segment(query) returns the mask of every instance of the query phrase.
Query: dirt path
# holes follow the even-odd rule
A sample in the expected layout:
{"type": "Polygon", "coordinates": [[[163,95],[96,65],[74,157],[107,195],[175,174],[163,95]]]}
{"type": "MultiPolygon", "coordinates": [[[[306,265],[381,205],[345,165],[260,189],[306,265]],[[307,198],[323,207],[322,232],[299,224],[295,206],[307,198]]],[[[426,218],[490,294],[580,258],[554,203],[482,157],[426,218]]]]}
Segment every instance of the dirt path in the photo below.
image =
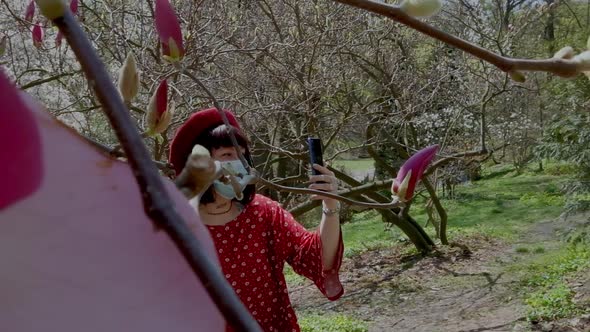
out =
{"type": "MultiPolygon", "coordinates": [[[[339,301],[330,302],[321,297],[311,284],[292,288],[291,295],[296,310],[332,311],[345,313],[369,322],[369,331],[422,331],[427,332],[526,331],[537,330],[558,331],[590,331],[590,318],[587,325],[582,321],[577,328],[562,330],[559,326],[573,326],[571,321],[551,325],[534,326],[525,321],[526,309],[519,293],[517,271],[507,270],[505,266],[524,258],[514,249],[518,246],[541,243],[547,252],[558,246],[555,235],[558,230],[568,226],[571,222],[547,221],[532,225],[529,231],[514,244],[509,244],[485,237],[473,237],[456,240],[464,246],[441,249],[445,251],[426,258],[401,255],[399,249],[389,249],[367,252],[344,263],[342,277],[346,292],[339,301]]],[[[582,280],[582,287],[587,283],[582,280]]]]}

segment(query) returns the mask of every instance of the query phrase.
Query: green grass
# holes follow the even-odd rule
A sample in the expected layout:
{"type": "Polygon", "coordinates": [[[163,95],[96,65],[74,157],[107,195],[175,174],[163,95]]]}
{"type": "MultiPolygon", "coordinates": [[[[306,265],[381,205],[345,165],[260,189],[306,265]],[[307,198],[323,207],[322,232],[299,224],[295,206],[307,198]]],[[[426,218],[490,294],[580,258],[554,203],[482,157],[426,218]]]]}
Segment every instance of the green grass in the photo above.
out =
{"type": "MultiPolygon", "coordinates": [[[[518,176],[510,167],[499,167],[493,172],[487,172],[482,180],[464,185],[456,186],[456,199],[442,199],[442,204],[447,209],[449,234],[450,238],[453,233],[469,233],[476,232],[508,240],[514,239],[522,229],[534,222],[556,218],[561,214],[565,200],[559,189],[564,181],[564,176],[560,176],[527,172],[518,176]]],[[[424,224],[427,218],[422,202],[418,200],[415,204],[411,213],[420,224],[424,224]]]]}
{"type": "Polygon", "coordinates": [[[309,312],[304,312],[299,314],[299,322],[302,332],[364,332],[368,331],[368,325],[363,321],[353,317],[341,314],[332,314],[309,312]]]}
{"type": "Polygon", "coordinates": [[[383,223],[379,214],[375,211],[368,211],[354,215],[351,222],[347,223],[342,226],[343,240],[345,244],[345,257],[352,257],[367,250],[372,250],[391,246],[394,242],[395,244],[401,235],[396,228],[389,228],[383,223]]]}
{"type": "Polygon", "coordinates": [[[332,166],[336,168],[342,168],[346,171],[360,171],[372,169],[374,168],[374,160],[369,158],[367,159],[352,159],[346,160],[342,159],[333,161],[332,166]]]}

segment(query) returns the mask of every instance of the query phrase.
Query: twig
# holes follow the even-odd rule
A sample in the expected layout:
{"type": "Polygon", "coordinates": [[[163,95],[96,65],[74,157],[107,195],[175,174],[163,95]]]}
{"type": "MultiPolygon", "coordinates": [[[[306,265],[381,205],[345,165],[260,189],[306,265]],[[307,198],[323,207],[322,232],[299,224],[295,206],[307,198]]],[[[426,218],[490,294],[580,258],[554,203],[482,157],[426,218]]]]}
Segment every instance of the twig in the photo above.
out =
{"type": "MultiPolygon", "coordinates": [[[[263,184],[268,188],[273,189],[278,191],[289,192],[299,194],[313,194],[331,198],[348,204],[358,206],[370,208],[381,209],[389,209],[402,207],[406,204],[396,199],[389,203],[370,203],[358,201],[342,196],[339,194],[317,190],[300,188],[279,185],[271,182],[265,179],[260,177],[256,177],[254,181],[257,181],[263,184]]],[[[354,191],[350,190],[346,190],[345,193],[353,193],[354,191]]],[[[368,190],[365,187],[364,190],[368,190]]]]}
{"type": "Polygon", "coordinates": [[[453,35],[447,33],[413,17],[408,15],[398,6],[370,0],[333,0],[337,2],[366,10],[389,18],[431,37],[462,50],[495,66],[504,72],[511,73],[519,71],[540,71],[552,73],[559,76],[566,77],[571,77],[584,71],[590,71],[590,64],[578,62],[573,60],[555,59],[550,59],[536,60],[512,58],[502,56],[453,35]]]}
{"type": "Polygon", "coordinates": [[[125,151],[141,191],[145,211],[156,224],[164,229],[181,252],[220,311],[234,328],[240,331],[260,331],[260,327],[241,302],[217,266],[210,260],[190,229],[175,209],[171,199],[165,189],[162,180],[152,162],[148,151],[143,142],[120,96],[87,37],[69,10],[66,10],[64,15],[53,20],[68,41],[89,81],[89,85],[93,87],[113,128],[125,151]]]}
{"type": "MultiPolygon", "coordinates": [[[[126,154],[122,151],[120,151],[119,145],[114,147],[110,147],[91,138],[80,134],[85,140],[106,154],[112,157],[119,158],[127,158],[126,154]]],[[[174,169],[170,163],[163,162],[154,160],[151,161],[162,171],[167,175],[171,175],[175,174],[174,169]]]]}
{"type": "Polygon", "coordinates": [[[76,72],[58,74],[50,77],[33,81],[21,86],[20,87],[21,90],[24,90],[46,83],[56,80],[58,80],[63,77],[72,76],[78,74],[77,70],[76,72]]]}

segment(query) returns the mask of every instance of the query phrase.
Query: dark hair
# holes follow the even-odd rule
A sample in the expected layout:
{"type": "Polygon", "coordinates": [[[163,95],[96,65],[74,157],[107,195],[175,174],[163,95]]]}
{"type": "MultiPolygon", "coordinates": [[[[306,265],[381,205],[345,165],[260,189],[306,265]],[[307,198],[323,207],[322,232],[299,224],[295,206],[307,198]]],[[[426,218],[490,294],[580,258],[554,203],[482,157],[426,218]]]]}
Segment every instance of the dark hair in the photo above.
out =
{"type": "MultiPolygon", "coordinates": [[[[198,144],[203,146],[211,153],[213,149],[217,149],[223,147],[232,147],[230,132],[234,134],[238,143],[238,145],[245,149],[244,156],[250,167],[254,166],[248,146],[249,142],[245,135],[238,128],[231,126],[229,127],[224,124],[211,127],[205,130],[192,142],[192,146],[198,144]]],[[[244,205],[248,204],[253,200],[256,189],[254,184],[247,185],[243,192],[244,196],[242,200],[233,199],[244,205]]],[[[215,202],[214,189],[211,185],[201,197],[200,203],[205,204],[215,202]]]]}

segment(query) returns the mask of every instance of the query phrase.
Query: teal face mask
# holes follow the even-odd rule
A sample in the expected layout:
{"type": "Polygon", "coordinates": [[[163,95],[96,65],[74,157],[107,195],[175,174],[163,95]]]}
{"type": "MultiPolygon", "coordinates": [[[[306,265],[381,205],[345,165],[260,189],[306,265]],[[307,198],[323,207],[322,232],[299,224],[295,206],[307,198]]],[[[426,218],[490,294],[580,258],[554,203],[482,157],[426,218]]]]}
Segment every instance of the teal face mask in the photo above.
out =
{"type": "Polygon", "coordinates": [[[236,198],[240,201],[243,197],[242,192],[248,184],[254,177],[251,175],[249,175],[247,171],[243,165],[240,160],[235,160],[229,161],[220,162],[222,168],[232,175],[237,179],[240,186],[240,191],[238,196],[232,187],[231,183],[225,183],[219,180],[215,180],[213,183],[214,188],[217,193],[223,197],[230,200],[236,198]]]}

